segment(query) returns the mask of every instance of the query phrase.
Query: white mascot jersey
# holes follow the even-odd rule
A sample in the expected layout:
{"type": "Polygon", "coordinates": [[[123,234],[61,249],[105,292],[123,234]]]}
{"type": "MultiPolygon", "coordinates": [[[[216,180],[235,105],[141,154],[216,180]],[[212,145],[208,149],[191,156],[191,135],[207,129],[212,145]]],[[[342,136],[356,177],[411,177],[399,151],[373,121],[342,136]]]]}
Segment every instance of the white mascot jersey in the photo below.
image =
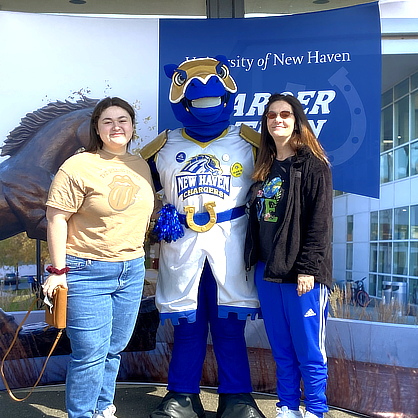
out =
{"type": "MultiPolygon", "coordinates": [[[[183,225],[185,236],[169,243],[162,241],[156,295],[156,303],[161,315],[196,310],[199,282],[206,258],[209,263],[217,284],[218,304],[225,312],[230,306],[233,313],[237,307],[252,310],[260,308],[252,272],[246,272],[244,262],[244,244],[248,219],[245,214],[239,218],[217,223],[207,232],[197,232],[183,225]]],[[[220,213],[246,204],[248,192],[252,182],[250,177],[254,167],[255,152],[254,147],[239,136],[240,127],[230,126],[221,136],[207,143],[200,143],[187,136],[181,128],[168,133],[167,141],[156,157],[156,165],[163,190],[163,204],[172,203],[180,214],[185,214],[184,206],[194,206],[196,214],[207,211],[203,204],[210,202],[215,202],[214,212],[220,213]]]]}

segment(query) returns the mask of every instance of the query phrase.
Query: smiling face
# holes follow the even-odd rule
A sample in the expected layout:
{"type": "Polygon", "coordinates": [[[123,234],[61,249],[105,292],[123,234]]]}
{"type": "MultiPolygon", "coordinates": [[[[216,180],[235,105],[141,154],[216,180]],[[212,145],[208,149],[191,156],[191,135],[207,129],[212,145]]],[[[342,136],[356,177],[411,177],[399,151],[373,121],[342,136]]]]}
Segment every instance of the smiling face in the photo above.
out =
{"type": "Polygon", "coordinates": [[[295,116],[293,115],[293,111],[292,106],[288,103],[284,101],[276,101],[271,104],[269,108],[269,112],[276,112],[276,117],[272,119],[267,118],[267,127],[268,131],[274,140],[276,144],[278,143],[283,144],[287,143],[292,135],[295,128],[295,116]],[[290,115],[287,117],[281,117],[279,113],[284,111],[290,112],[290,115]]]}
{"type": "Polygon", "coordinates": [[[132,120],[128,112],[124,109],[118,106],[110,106],[103,111],[99,118],[97,125],[97,132],[103,142],[103,149],[111,153],[121,155],[126,153],[127,145],[131,139],[133,134],[133,127],[132,120]]]}

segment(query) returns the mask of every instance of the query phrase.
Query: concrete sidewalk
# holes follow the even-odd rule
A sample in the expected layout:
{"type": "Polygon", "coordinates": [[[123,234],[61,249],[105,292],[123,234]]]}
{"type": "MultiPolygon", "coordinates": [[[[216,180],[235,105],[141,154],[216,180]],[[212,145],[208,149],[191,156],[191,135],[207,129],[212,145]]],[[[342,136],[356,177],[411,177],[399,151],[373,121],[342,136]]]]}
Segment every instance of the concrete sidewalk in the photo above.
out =
{"type": "MultiPolygon", "coordinates": [[[[65,407],[65,389],[64,385],[37,388],[26,401],[20,402],[13,401],[5,390],[0,392],[0,418],[66,418],[65,407]]],[[[116,392],[115,403],[117,410],[116,414],[118,418],[148,418],[150,413],[154,410],[166,393],[165,385],[140,384],[128,383],[118,383],[116,392]]],[[[201,394],[201,399],[206,412],[206,418],[216,418],[216,412],[218,400],[215,389],[207,389],[203,388],[201,394]]],[[[254,397],[259,407],[267,418],[272,418],[276,417],[275,410],[276,397],[272,395],[255,393],[254,397]]],[[[324,418],[352,418],[360,416],[351,412],[330,408],[330,412],[326,414],[324,418]]],[[[20,399],[26,395],[28,391],[17,390],[12,392],[20,399]]]]}

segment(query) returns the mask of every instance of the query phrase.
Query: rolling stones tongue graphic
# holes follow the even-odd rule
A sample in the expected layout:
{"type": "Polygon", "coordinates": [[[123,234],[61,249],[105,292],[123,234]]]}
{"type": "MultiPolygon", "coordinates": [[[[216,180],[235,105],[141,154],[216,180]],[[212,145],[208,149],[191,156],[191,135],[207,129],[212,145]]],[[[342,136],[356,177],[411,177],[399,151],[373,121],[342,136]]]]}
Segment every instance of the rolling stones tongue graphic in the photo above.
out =
{"type": "Polygon", "coordinates": [[[134,203],[136,199],[136,195],[139,190],[139,186],[134,183],[128,175],[115,175],[113,181],[108,185],[111,189],[108,200],[109,204],[111,208],[117,211],[121,211],[125,210],[134,203]]]}

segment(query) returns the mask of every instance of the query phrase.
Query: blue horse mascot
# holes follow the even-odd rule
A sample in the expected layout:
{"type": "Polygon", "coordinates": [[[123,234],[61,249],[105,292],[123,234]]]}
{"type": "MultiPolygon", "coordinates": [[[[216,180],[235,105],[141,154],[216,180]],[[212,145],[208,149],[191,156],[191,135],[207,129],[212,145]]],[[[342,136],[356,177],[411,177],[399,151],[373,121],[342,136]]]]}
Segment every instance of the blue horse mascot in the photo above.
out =
{"type": "Polygon", "coordinates": [[[259,143],[259,134],[247,126],[232,126],[229,121],[233,108],[237,87],[230,73],[226,57],[218,55],[214,58],[192,59],[177,65],[165,65],[166,75],[172,80],[169,97],[175,115],[184,128],[163,132],[140,152],[156,170],[163,205],[155,231],[161,240],[159,272],[157,283],[156,302],[162,323],[169,318],[174,326],[174,342],[168,377],[168,393],[150,417],[191,418],[203,418],[205,414],[199,395],[209,327],[218,367],[219,395],[217,418],[254,418],[264,417],[251,395],[252,390],[244,330],[247,317],[254,319],[259,312],[259,303],[252,273],[245,270],[243,255],[247,220],[245,206],[250,186],[256,151],[259,143]]]}

